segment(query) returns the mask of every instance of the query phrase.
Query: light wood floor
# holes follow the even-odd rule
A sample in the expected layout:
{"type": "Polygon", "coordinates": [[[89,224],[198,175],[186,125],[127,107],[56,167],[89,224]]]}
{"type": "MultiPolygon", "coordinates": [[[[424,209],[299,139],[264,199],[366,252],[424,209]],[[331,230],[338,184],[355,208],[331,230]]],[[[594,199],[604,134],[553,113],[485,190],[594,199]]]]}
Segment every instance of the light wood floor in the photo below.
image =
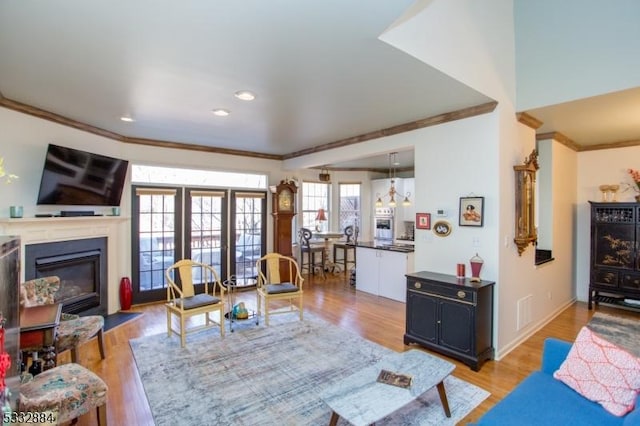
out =
{"type": "MultiPolygon", "coordinates": [[[[96,342],[89,342],[80,349],[79,362],[92,370],[106,381],[109,387],[108,402],[108,419],[110,425],[154,425],[153,420],[128,341],[132,338],[166,332],[166,314],[162,304],[132,307],[132,311],[141,311],[143,315],[105,333],[106,359],[100,360],[96,342]]],[[[356,291],[347,283],[344,275],[330,276],[325,280],[312,278],[305,281],[305,311],[311,312],[338,326],[359,334],[365,338],[397,351],[409,349],[402,343],[405,326],[405,307],[402,303],[356,291]]],[[[567,340],[573,340],[582,326],[587,323],[595,310],[589,311],[584,303],[579,302],[568,308],[550,323],[500,361],[490,361],[484,364],[479,372],[474,372],[463,364],[449,359],[458,366],[452,375],[484,388],[492,395],[460,423],[465,424],[476,421],[479,417],[503,397],[531,372],[539,368],[543,341],[547,337],[555,337],[567,340]]],[[[640,319],[640,314],[612,308],[598,306],[597,310],[640,319]]],[[[241,293],[238,300],[244,300],[249,308],[255,307],[255,293],[241,293]]],[[[91,412],[79,420],[80,426],[97,424],[95,413],[91,412]]],[[[64,352],[59,358],[59,363],[71,362],[69,354],[64,352]]],[[[177,420],[181,413],[176,413],[177,420]]]]}

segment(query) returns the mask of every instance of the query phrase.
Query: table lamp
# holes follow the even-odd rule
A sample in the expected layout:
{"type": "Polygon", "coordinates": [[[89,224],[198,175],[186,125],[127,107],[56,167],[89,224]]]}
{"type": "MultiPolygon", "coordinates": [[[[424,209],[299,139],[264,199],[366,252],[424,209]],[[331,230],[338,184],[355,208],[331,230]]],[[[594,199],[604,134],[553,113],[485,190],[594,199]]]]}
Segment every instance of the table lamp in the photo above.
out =
{"type": "Polygon", "coordinates": [[[316,224],[316,231],[321,231],[321,222],[327,220],[326,216],[325,211],[323,208],[319,208],[321,209],[318,209],[317,214],[315,219],[317,223],[316,224]]]}

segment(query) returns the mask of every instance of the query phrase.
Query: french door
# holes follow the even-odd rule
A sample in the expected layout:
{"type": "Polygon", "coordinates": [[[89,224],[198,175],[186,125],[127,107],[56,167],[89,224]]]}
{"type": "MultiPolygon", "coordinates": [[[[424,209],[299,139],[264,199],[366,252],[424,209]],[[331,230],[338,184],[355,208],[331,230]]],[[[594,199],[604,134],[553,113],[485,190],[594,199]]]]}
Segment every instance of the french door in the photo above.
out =
{"type": "Polygon", "coordinates": [[[187,258],[213,266],[222,281],[233,277],[240,286],[255,286],[255,262],[265,251],[266,195],[265,191],[231,191],[227,189],[212,189],[202,188],[133,186],[132,206],[132,266],[133,300],[135,304],[162,300],[166,298],[166,284],[165,270],[179,259],[187,258]]]}

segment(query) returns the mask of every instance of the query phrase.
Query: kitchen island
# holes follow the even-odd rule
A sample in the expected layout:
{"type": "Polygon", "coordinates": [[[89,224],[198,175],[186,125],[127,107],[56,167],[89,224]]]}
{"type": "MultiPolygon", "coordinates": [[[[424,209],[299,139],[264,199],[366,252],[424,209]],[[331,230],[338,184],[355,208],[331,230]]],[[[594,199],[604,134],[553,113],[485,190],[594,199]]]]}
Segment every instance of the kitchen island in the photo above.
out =
{"type": "Polygon", "coordinates": [[[414,272],[414,249],[413,245],[372,242],[357,242],[356,247],[356,290],[362,291],[406,303],[406,279],[405,274],[414,272]]]}

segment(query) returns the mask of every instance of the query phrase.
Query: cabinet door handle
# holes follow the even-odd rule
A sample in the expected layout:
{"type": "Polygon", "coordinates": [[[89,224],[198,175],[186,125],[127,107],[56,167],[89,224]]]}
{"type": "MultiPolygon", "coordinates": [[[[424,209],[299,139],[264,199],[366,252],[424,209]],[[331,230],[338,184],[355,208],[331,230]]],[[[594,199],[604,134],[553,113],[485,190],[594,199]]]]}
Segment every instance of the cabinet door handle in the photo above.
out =
{"type": "Polygon", "coordinates": [[[415,281],[414,286],[416,289],[420,289],[421,288],[421,284],[420,282],[416,282],[415,281]]]}
{"type": "Polygon", "coordinates": [[[461,298],[465,298],[466,294],[464,291],[458,291],[457,294],[458,297],[461,298]]]}

